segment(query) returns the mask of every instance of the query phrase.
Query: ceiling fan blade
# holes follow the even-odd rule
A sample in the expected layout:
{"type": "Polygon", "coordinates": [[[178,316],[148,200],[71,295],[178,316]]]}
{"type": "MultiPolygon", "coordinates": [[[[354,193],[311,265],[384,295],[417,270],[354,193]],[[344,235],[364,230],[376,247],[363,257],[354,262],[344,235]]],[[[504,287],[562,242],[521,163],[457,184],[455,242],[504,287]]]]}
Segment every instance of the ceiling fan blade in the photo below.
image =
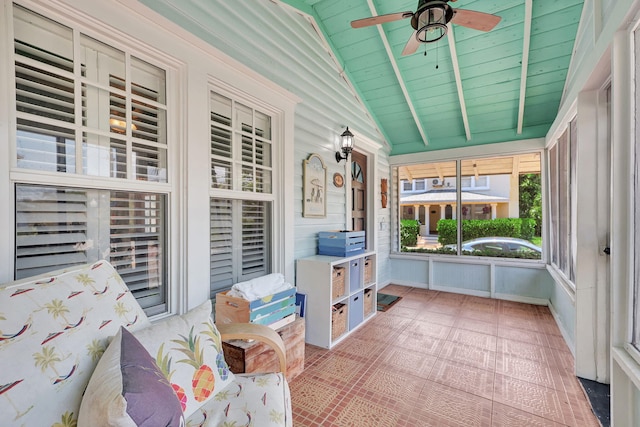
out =
{"type": "Polygon", "coordinates": [[[490,14],[476,11],[461,9],[455,9],[453,18],[451,20],[452,23],[480,31],[490,31],[500,22],[501,18],[500,16],[490,14]]]}
{"type": "Polygon", "coordinates": [[[352,28],[360,28],[380,24],[399,20],[412,17],[414,12],[408,11],[404,11],[406,12],[401,12],[376,16],[352,21],[351,24],[352,28]]]}
{"type": "Polygon", "coordinates": [[[420,44],[420,41],[418,40],[416,36],[416,32],[414,31],[411,35],[404,48],[402,52],[402,56],[410,55],[416,52],[420,44]]]}

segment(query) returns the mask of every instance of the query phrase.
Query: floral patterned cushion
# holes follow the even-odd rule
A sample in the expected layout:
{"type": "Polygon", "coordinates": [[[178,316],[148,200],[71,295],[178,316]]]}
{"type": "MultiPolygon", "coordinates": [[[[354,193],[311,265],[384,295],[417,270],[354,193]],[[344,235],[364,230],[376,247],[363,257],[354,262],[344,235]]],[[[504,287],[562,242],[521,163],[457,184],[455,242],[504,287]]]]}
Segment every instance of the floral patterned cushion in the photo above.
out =
{"type": "Polygon", "coordinates": [[[289,387],[282,373],[261,373],[259,374],[237,374],[233,382],[188,418],[186,425],[203,427],[230,426],[292,427],[291,401],[289,387]]]}
{"type": "Polygon", "coordinates": [[[175,316],[156,322],[151,327],[136,331],[134,335],[152,356],[171,384],[180,399],[185,416],[188,417],[207,401],[233,381],[234,376],[230,371],[224,359],[220,335],[212,320],[211,314],[212,310],[211,301],[207,301],[182,316],[175,316]]]}
{"type": "Polygon", "coordinates": [[[147,317],[114,268],[105,261],[56,272],[0,286],[0,395],[0,412],[3,424],[31,426],[76,425],[82,395],[99,359],[107,347],[109,338],[115,335],[122,325],[131,330],[151,325],[147,317]]]}

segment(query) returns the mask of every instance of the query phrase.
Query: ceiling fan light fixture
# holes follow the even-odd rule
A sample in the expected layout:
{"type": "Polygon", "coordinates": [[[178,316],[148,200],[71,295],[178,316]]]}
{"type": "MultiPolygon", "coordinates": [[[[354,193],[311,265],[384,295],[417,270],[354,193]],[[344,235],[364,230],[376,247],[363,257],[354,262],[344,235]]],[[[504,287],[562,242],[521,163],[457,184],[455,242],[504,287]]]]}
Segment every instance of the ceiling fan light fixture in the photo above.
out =
{"type": "Polygon", "coordinates": [[[443,2],[433,2],[423,9],[418,11],[412,21],[412,25],[416,31],[416,36],[417,40],[423,43],[433,43],[443,38],[447,34],[448,30],[447,24],[453,16],[453,10],[449,5],[443,2]]]}

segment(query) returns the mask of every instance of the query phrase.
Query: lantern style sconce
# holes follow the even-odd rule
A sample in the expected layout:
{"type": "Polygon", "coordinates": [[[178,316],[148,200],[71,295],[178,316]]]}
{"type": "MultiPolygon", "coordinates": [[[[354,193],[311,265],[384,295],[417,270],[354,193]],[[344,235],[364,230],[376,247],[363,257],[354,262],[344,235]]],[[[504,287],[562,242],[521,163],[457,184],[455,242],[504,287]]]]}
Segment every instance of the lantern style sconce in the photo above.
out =
{"type": "Polygon", "coordinates": [[[346,160],[353,149],[354,135],[350,132],[348,126],[345,131],[341,135],[341,151],[337,151],[335,155],[336,161],[339,163],[342,159],[346,160]]]}

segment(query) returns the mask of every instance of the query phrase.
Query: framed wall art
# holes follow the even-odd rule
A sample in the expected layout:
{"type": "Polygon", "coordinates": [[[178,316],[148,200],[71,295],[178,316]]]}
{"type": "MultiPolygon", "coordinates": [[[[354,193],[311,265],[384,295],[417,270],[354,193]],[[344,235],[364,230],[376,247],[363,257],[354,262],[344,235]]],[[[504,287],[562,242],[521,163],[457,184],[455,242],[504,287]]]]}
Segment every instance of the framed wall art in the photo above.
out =
{"type": "Polygon", "coordinates": [[[326,217],[326,168],[323,161],[318,154],[311,154],[303,163],[303,217],[309,217],[322,218],[326,217]]]}

